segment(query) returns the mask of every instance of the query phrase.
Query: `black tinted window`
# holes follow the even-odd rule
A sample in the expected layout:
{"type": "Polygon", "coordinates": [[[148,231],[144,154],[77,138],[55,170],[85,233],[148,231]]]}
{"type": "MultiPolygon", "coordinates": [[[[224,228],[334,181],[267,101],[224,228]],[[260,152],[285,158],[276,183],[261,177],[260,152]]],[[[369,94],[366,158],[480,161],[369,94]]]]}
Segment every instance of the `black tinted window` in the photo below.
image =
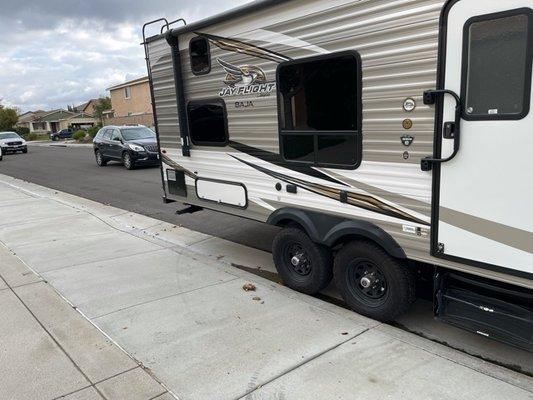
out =
{"type": "Polygon", "coordinates": [[[278,69],[280,111],[280,131],[283,157],[287,160],[312,163],[316,165],[335,166],[342,168],[354,168],[359,164],[361,157],[361,64],[357,53],[347,52],[321,57],[317,57],[284,63],[278,69]]]}
{"type": "Polygon", "coordinates": [[[465,28],[465,33],[467,46],[465,50],[466,76],[465,89],[465,116],[473,118],[479,117],[494,118],[509,117],[527,114],[529,106],[531,70],[530,44],[529,42],[530,18],[528,14],[516,14],[507,16],[489,17],[482,17],[471,21],[465,28]]]}
{"type": "Polygon", "coordinates": [[[200,101],[193,101],[188,104],[188,111],[189,129],[192,142],[196,145],[208,145],[223,146],[227,144],[228,140],[226,119],[224,102],[219,98],[214,100],[200,101]]]}
{"type": "Polygon", "coordinates": [[[359,75],[358,70],[358,62],[352,54],[339,57],[322,59],[280,67],[279,76],[284,111],[282,120],[284,129],[307,130],[357,130],[357,95],[359,75]]]}
{"type": "Polygon", "coordinates": [[[198,75],[205,74],[209,73],[211,68],[210,61],[210,51],[209,44],[208,40],[202,37],[195,37],[190,42],[190,58],[191,66],[193,74],[198,75]]]}
{"type": "Polygon", "coordinates": [[[318,135],[317,152],[317,158],[319,163],[326,164],[333,164],[352,165],[356,164],[357,158],[357,150],[356,137],[352,135],[351,136],[345,135],[318,135]]]}
{"type": "Polygon", "coordinates": [[[287,160],[305,161],[314,162],[314,136],[310,135],[283,135],[283,143],[284,155],[287,160]]]}

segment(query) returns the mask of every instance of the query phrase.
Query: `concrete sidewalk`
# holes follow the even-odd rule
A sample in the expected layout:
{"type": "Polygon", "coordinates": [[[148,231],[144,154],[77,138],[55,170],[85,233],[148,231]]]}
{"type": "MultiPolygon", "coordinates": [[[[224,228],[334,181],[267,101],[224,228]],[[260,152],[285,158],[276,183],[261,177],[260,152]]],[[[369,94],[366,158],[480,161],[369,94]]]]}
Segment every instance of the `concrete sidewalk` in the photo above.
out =
{"type": "Polygon", "coordinates": [[[157,399],[162,400],[170,398],[166,390],[131,358],[55,292],[52,287],[35,274],[19,259],[0,244],[0,302],[2,309],[0,316],[0,398],[5,399],[53,399],[57,398],[93,400],[102,399],[157,399]]]}
{"type": "MultiPolygon", "coordinates": [[[[87,387],[95,397],[133,399],[172,395],[181,399],[300,399],[304,398],[419,399],[533,399],[533,379],[387,325],[383,325],[326,302],[294,292],[268,280],[231,266],[223,255],[208,257],[201,252],[216,254],[219,241],[206,235],[0,175],[0,240],[6,248],[0,253],[0,295],[11,311],[0,318],[10,318],[0,324],[1,356],[0,393],[8,393],[7,398],[54,398],[87,387]],[[112,374],[106,368],[111,362],[92,357],[90,342],[81,332],[85,329],[98,333],[110,351],[128,361],[117,361],[112,374]],[[57,355],[43,359],[26,344],[22,345],[18,334],[27,324],[33,336],[48,337],[50,352],[57,355]],[[143,376],[132,380],[146,382],[146,388],[138,389],[127,381],[132,374],[143,376]],[[46,322],[49,314],[61,321],[76,319],[78,325],[46,322]],[[254,283],[256,291],[243,291],[245,283],[254,283]],[[55,332],[46,326],[72,326],[55,332]],[[43,386],[58,388],[52,393],[41,390],[43,386]],[[69,362],[75,372],[62,372],[69,362]],[[97,360],[86,365],[77,359],[97,360]],[[131,358],[119,352],[117,346],[125,350],[131,358]],[[13,275],[24,282],[9,281],[13,275]],[[103,391],[101,382],[110,382],[103,391]]],[[[236,251],[230,262],[245,265],[267,263],[265,254],[251,251],[236,251]]]]}

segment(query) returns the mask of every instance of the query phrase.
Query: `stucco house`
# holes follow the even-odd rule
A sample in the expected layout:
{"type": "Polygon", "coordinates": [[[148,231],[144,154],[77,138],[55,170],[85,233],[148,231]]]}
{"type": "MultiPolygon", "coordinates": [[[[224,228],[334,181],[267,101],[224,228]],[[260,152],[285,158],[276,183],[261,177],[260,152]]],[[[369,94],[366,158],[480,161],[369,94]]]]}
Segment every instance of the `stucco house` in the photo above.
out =
{"type": "Polygon", "coordinates": [[[90,115],[94,115],[95,109],[98,104],[99,104],[100,100],[101,99],[90,99],[90,100],[84,103],[74,107],[70,110],[76,113],[84,113],[90,115]]]}
{"type": "Polygon", "coordinates": [[[82,112],[75,112],[62,109],[58,109],[50,111],[43,111],[41,110],[28,112],[19,116],[19,120],[16,126],[29,128],[30,133],[45,134],[59,131],[59,130],[71,128],[74,129],[87,128],[97,124],[97,120],[92,115],[82,112]]]}
{"type": "Polygon", "coordinates": [[[104,123],[108,125],[141,124],[152,127],[154,123],[148,77],[145,76],[113,86],[107,89],[110,93],[112,109],[104,111],[104,123]]]}

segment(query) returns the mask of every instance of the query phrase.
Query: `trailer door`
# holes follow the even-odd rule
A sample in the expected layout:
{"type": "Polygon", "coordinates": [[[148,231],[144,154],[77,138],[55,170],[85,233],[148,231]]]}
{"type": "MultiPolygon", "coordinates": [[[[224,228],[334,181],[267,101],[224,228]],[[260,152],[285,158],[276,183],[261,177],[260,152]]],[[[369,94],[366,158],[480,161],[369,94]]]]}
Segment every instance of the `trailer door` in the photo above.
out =
{"type": "Polygon", "coordinates": [[[442,131],[440,135],[440,158],[452,157],[448,162],[435,162],[435,182],[433,241],[433,252],[435,256],[482,267],[530,277],[533,272],[533,111],[530,107],[533,40],[533,0],[463,0],[452,2],[443,18],[442,48],[440,56],[441,89],[450,90],[442,98],[442,131]],[[458,121],[461,136],[455,137],[456,126],[458,121]],[[456,103],[460,104],[460,113],[456,113],[456,103]]]}

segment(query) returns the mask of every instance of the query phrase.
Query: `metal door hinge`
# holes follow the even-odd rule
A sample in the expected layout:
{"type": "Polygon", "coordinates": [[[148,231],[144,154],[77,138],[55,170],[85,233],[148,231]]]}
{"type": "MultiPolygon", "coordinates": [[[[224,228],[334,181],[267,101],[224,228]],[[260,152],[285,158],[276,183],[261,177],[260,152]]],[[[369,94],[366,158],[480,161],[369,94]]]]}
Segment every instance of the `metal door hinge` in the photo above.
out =
{"type": "Polygon", "coordinates": [[[444,254],[445,250],[445,247],[444,243],[438,243],[437,248],[437,253],[440,254],[444,254]]]}

